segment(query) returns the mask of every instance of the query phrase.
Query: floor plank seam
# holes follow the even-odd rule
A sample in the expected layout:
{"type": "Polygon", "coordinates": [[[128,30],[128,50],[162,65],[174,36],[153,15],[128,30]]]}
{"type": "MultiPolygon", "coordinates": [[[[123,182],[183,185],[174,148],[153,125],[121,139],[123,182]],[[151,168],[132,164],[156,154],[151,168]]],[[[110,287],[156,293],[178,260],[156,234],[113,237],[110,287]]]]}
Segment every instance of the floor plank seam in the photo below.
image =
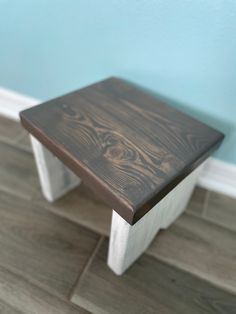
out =
{"type": "Polygon", "coordinates": [[[198,278],[210,285],[221,290],[236,296],[236,290],[233,290],[223,285],[223,286],[216,282],[209,280],[205,277],[199,273],[200,274],[197,274],[185,268],[180,265],[176,264],[169,259],[164,257],[158,256],[158,257],[150,252],[149,253],[148,251],[144,253],[149,256],[155,260],[159,261],[167,265],[183,272],[196,278],[198,278]]]}
{"type": "Polygon", "coordinates": [[[205,218],[206,216],[206,214],[209,202],[210,192],[209,190],[206,190],[206,194],[203,202],[203,210],[201,216],[205,218]]]}
{"type": "Polygon", "coordinates": [[[15,197],[22,199],[22,200],[31,202],[33,200],[29,198],[28,197],[23,195],[19,193],[17,193],[11,189],[8,188],[3,185],[0,184],[0,191],[12,196],[15,197]]]}
{"type": "Polygon", "coordinates": [[[190,214],[194,216],[194,217],[202,219],[202,220],[207,222],[211,224],[226,230],[231,232],[235,233],[235,229],[232,228],[223,224],[220,222],[213,221],[212,219],[206,216],[199,216],[195,214],[191,214],[193,213],[190,214]]]}
{"type": "MultiPolygon", "coordinates": [[[[235,234],[236,233],[235,230],[232,229],[222,224],[216,222],[212,220],[208,217],[205,217],[190,213],[191,212],[186,212],[182,215],[191,216],[192,216],[202,221],[206,221],[207,223],[212,225],[213,226],[217,226],[219,228],[224,229],[231,232],[235,234]]],[[[175,223],[178,221],[177,219],[175,223]]],[[[166,231],[168,232],[168,228],[166,231]]],[[[180,218],[178,219],[181,219],[181,215],[180,218]]],[[[163,231],[165,231],[164,229],[163,231]]]]}
{"type": "Polygon", "coordinates": [[[55,290],[51,289],[46,285],[43,284],[37,280],[32,278],[27,275],[27,272],[22,272],[17,269],[14,268],[9,266],[10,265],[5,265],[1,263],[0,262],[0,267],[11,273],[15,276],[19,277],[24,281],[42,290],[51,295],[64,302],[69,302],[69,301],[66,296],[61,295],[63,294],[57,293],[56,294],[55,290]]]}
{"type": "Polygon", "coordinates": [[[24,199],[23,197],[24,200],[32,202],[33,205],[39,206],[43,209],[50,212],[52,214],[59,217],[64,219],[69,222],[73,223],[84,228],[85,229],[90,231],[91,232],[95,233],[99,236],[105,237],[109,237],[109,234],[108,234],[89,225],[81,220],[82,221],[75,220],[77,219],[72,219],[71,217],[66,215],[62,213],[61,212],[59,208],[54,208],[50,207],[50,203],[49,205],[45,204],[41,205],[40,201],[32,199],[24,199]]]}
{"type": "Polygon", "coordinates": [[[58,211],[57,210],[53,210],[49,207],[42,205],[39,201],[28,198],[25,196],[19,193],[15,193],[12,189],[9,189],[4,186],[0,185],[0,192],[3,192],[11,196],[19,198],[27,202],[33,203],[31,204],[37,206],[38,206],[43,209],[50,212],[51,214],[66,220],[67,221],[83,228],[89,231],[97,234],[98,236],[107,237],[108,235],[104,233],[102,233],[94,228],[92,228],[86,224],[79,222],[68,217],[62,214],[58,211]]]}
{"type": "Polygon", "coordinates": [[[24,132],[26,131],[22,128],[22,132],[15,138],[15,141],[18,142],[23,139],[25,139],[23,138],[27,136],[27,133],[24,132]]]}
{"type": "Polygon", "coordinates": [[[5,138],[1,138],[0,136],[0,143],[2,143],[10,146],[21,151],[22,152],[28,153],[29,154],[33,156],[33,152],[29,149],[28,149],[21,144],[22,143],[17,143],[16,141],[7,139],[5,138]]]}
{"type": "MultiPolygon", "coordinates": [[[[14,313],[21,314],[25,314],[27,313],[23,312],[15,307],[11,304],[8,302],[7,302],[1,298],[0,299],[1,304],[4,304],[9,307],[13,310],[14,310],[14,313]]],[[[0,313],[3,314],[5,313],[0,313]]]]}
{"type": "Polygon", "coordinates": [[[29,147],[28,149],[22,145],[23,144],[17,142],[14,140],[8,138],[2,137],[0,135],[0,143],[8,145],[16,149],[20,149],[18,150],[25,152],[33,154],[32,153],[32,152],[29,147]]]}
{"type": "MultiPolygon", "coordinates": [[[[69,304],[69,305],[80,313],[80,312],[82,308],[78,305],[74,303],[73,303],[65,297],[62,296],[62,295],[55,293],[56,292],[50,289],[46,286],[42,285],[41,283],[34,279],[24,275],[25,273],[24,274],[17,270],[5,265],[0,264],[0,266],[8,272],[17,277],[24,282],[29,284],[32,288],[32,286],[44,292],[50,296],[55,298],[59,301],[63,302],[65,304],[69,304]]],[[[21,312],[21,311],[17,309],[19,312],[20,313],[24,314],[26,312],[21,312]]],[[[90,313],[89,311],[85,309],[88,313],[90,313]]],[[[8,304],[11,306],[11,304],[7,303],[8,304]]]]}
{"type": "Polygon", "coordinates": [[[91,231],[101,236],[106,237],[110,235],[105,232],[106,231],[99,230],[94,227],[90,226],[86,223],[84,223],[81,219],[80,223],[78,220],[74,219],[73,219],[69,216],[67,216],[60,211],[60,209],[51,207],[49,203],[48,205],[46,204],[42,205],[40,202],[40,201],[35,200],[31,200],[35,205],[39,205],[44,209],[66,220],[74,223],[85,228],[86,229],[91,231]]]}
{"type": "Polygon", "coordinates": [[[0,142],[5,143],[3,144],[8,144],[8,143],[12,145],[16,144],[15,143],[15,141],[11,139],[3,137],[0,136],[0,142]]]}
{"type": "MultiPolygon", "coordinates": [[[[188,211],[188,212],[183,213],[198,219],[202,219],[202,220],[217,226],[229,231],[234,232],[235,234],[235,229],[232,228],[224,224],[223,224],[220,222],[213,220],[209,217],[206,215],[203,216],[202,213],[200,216],[199,214],[192,211],[188,211]]],[[[181,216],[180,217],[181,219],[181,216]]]]}
{"type": "Polygon", "coordinates": [[[92,253],[88,259],[88,260],[83,269],[83,270],[76,280],[72,288],[71,287],[71,292],[69,294],[68,299],[71,301],[75,291],[79,284],[79,283],[83,278],[85,276],[87,271],[92,263],[94,258],[99,250],[105,238],[105,236],[100,236],[100,237],[92,253]]]}

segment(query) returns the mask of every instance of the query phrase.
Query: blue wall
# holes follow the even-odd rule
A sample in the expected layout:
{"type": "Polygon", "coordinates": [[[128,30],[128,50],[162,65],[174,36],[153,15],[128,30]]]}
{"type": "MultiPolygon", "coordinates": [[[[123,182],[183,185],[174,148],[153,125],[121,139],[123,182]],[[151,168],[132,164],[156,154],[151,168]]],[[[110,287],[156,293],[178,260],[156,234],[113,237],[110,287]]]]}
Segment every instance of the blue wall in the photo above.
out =
{"type": "Polygon", "coordinates": [[[122,77],[140,85],[159,96],[168,99],[171,103],[228,134],[224,144],[214,156],[236,164],[236,0],[218,0],[138,0],[53,0],[20,0],[0,0],[0,85],[46,100],[111,75],[122,77]]]}

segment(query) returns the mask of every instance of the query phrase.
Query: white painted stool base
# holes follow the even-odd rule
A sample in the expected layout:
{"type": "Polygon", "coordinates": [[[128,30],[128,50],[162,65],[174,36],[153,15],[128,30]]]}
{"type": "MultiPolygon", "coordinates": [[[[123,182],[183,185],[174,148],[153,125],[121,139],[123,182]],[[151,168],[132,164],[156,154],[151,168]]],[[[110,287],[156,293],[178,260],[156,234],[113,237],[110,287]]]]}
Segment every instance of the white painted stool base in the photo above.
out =
{"type": "MultiPolygon", "coordinates": [[[[202,169],[203,165],[201,165],[190,174],[169,193],[142,218],[136,224],[132,226],[125,221],[122,217],[113,210],[111,230],[108,257],[108,266],[118,275],[122,275],[128,267],[132,265],[135,260],[145,251],[159,230],[167,228],[170,224],[174,222],[177,218],[184,210],[189,200],[199,175],[202,169]]],[[[51,153],[34,137],[30,135],[43,195],[50,203],[59,198],[75,187],[80,184],[81,180],[71,171],[56,157],[51,153]]]]}
{"type": "Polygon", "coordinates": [[[34,137],[30,135],[32,145],[37,167],[38,172],[41,185],[42,192],[45,198],[50,202],[52,202],[59,198],[75,187],[80,184],[81,180],[70,170],[56,157],[50,152],[34,137]]]}
{"type": "Polygon", "coordinates": [[[155,206],[142,218],[134,225],[132,226],[125,221],[120,215],[113,210],[111,230],[108,257],[108,266],[118,275],[122,275],[126,270],[147,248],[159,230],[167,228],[171,224],[173,223],[184,210],[190,198],[196,183],[198,176],[202,170],[203,164],[197,168],[182,181],[155,206]]]}

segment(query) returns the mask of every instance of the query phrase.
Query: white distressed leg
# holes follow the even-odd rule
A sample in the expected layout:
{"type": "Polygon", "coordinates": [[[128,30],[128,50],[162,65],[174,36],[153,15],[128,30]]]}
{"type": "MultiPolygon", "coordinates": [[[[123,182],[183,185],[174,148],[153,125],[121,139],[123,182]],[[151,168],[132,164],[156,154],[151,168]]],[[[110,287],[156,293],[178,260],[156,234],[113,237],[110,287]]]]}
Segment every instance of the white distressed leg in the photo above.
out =
{"type": "Polygon", "coordinates": [[[180,214],[184,211],[194,189],[198,176],[202,169],[203,165],[202,165],[196,169],[181,182],[156,205],[142,218],[134,225],[132,226],[125,221],[120,215],[113,210],[109,248],[108,257],[108,265],[117,275],[121,275],[147,248],[159,230],[167,228],[171,223],[175,221],[180,214]]]}
{"type": "Polygon", "coordinates": [[[80,183],[80,179],[71,171],[56,157],[45,148],[37,139],[32,136],[30,136],[35,158],[42,190],[43,194],[47,200],[51,202],[57,199],[68,192],[68,191],[72,189],[80,183]]]}

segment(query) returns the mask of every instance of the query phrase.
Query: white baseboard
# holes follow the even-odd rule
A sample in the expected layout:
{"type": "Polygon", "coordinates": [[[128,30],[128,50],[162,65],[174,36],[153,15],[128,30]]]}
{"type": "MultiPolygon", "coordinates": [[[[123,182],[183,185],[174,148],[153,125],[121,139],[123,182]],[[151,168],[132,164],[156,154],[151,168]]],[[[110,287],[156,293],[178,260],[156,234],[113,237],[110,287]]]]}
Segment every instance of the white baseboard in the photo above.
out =
{"type": "MultiPolygon", "coordinates": [[[[198,185],[207,189],[228,195],[229,196],[236,198],[236,165],[232,164],[213,158],[209,158],[209,160],[206,164],[202,173],[198,181],[198,185]]],[[[0,88],[0,115],[6,116],[15,120],[19,120],[19,112],[40,103],[40,100],[35,99],[25,95],[23,95],[5,88],[0,88]]]]}
{"type": "Polygon", "coordinates": [[[15,120],[19,120],[19,112],[23,110],[33,106],[40,103],[40,101],[36,99],[23,95],[8,89],[0,87],[0,114],[6,116],[15,120]]]}
{"type": "Polygon", "coordinates": [[[236,198],[236,165],[219,160],[215,158],[209,158],[209,160],[206,164],[198,181],[198,185],[206,189],[225,194],[231,197],[236,198]]]}

